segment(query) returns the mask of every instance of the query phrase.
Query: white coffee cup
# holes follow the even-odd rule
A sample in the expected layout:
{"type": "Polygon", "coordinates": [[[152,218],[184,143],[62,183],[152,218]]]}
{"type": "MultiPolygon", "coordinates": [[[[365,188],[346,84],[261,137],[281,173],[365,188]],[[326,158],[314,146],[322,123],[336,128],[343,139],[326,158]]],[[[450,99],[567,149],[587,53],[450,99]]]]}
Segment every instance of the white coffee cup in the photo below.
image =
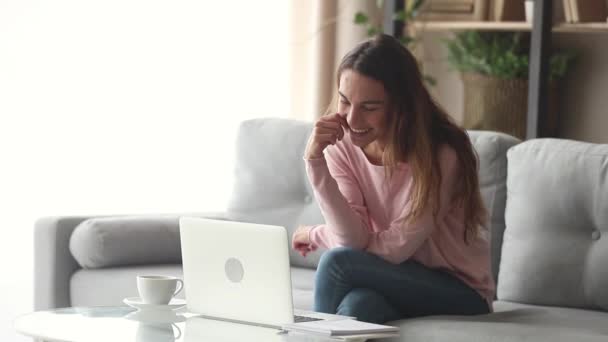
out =
{"type": "Polygon", "coordinates": [[[152,275],[139,275],[137,278],[137,286],[140,297],[143,303],[148,304],[164,305],[169,304],[172,298],[180,292],[183,288],[183,281],[178,278],[170,276],[152,275]]]}

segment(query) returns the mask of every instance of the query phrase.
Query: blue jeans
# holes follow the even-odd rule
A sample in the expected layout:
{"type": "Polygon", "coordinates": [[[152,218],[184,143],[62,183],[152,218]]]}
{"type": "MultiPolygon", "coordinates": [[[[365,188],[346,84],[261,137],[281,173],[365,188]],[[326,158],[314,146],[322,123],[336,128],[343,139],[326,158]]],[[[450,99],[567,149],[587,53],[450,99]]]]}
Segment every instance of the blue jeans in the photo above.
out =
{"type": "Polygon", "coordinates": [[[375,255],[354,249],[341,247],[332,249],[324,253],[317,269],[315,282],[314,309],[318,312],[355,316],[360,320],[375,323],[383,323],[394,320],[431,315],[469,315],[490,313],[489,307],[485,299],[477,292],[459,279],[445,272],[428,268],[417,262],[409,260],[397,265],[390,263],[375,255]]]}

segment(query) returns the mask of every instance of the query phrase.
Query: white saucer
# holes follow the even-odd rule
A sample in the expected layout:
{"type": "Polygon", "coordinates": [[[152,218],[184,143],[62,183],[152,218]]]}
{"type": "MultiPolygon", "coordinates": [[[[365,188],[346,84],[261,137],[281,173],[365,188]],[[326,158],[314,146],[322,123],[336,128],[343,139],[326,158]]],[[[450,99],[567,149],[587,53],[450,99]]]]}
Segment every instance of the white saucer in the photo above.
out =
{"type": "Polygon", "coordinates": [[[151,304],[143,303],[139,297],[130,297],[123,299],[124,303],[130,306],[141,310],[145,309],[146,310],[175,310],[185,306],[186,305],[186,301],[182,299],[173,298],[170,303],[165,305],[151,304]]]}
{"type": "Polygon", "coordinates": [[[127,314],[124,318],[131,320],[137,321],[142,323],[155,324],[166,324],[184,322],[186,321],[186,317],[182,315],[177,315],[174,311],[170,310],[139,310],[127,314]]]}

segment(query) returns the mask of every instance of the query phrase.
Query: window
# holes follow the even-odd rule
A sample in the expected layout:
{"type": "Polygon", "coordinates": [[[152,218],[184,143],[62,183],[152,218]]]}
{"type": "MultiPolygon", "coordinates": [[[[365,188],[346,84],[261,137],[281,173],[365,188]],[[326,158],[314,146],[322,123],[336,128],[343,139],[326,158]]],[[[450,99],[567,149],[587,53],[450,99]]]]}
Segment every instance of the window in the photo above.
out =
{"type": "Polygon", "coordinates": [[[192,212],[223,209],[231,188],[234,131],[239,121],[252,117],[288,116],[287,57],[288,3],[282,0],[248,1],[178,1],[122,0],[94,1],[59,0],[55,1],[8,0],[0,3],[0,153],[3,165],[0,169],[0,203],[2,207],[2,233],[6,242],[0,254],[4,271],[12,276],[2,282],[0,291],[12,294],[2,298],[0,340],[18,340],[10,324],[15,315],[32,310],[33,274],[32,228],[35,218],[48,215],[192,212]]]}

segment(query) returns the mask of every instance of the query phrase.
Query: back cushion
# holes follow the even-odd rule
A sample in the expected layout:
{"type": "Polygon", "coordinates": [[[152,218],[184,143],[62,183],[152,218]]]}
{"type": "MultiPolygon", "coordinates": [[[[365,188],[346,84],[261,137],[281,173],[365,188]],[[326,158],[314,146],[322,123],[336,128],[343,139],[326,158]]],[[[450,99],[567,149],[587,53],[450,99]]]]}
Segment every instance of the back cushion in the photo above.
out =
{"type": "Polygon", "coordinates": [[[520,142],[519,140],[509,135],[497,132],[481,131],[468,131],[472,143],[479,157],[479,179],[481,195],[489,215],[489,227],[491,234],[492,269],[495,281],[497,280],[499,269],[503,236],[505,225],[507,162],[506,154],[508,149],[520,142]]]}
{"type": "MultiPolygon", "coordinates": [[[[290,245],[292,232],[300,225],[312,225],[324,222],[306,175],[303,158],[305,146],[312,129],[311,123],[285,119],[266,118],[244,121],[240,126],[237,139],[234,186],[228,208],[231,217],[241,221],[284,226],[288,231],[290,245]]],[[[290,248],[290,260],[292,265],[315,268],[318,263],[322,250],[309,254],[304,258],[290,248]]]]}
{"type": "Polygon", "coordinates": [[[92,269],[143,264],[181,263],[181,252],[179,236],[178,216],[162,216],[126,216],[100,217],[88,219],[79,224],[74,230],[70,238],[69,247],[74,258],[82,268],[92,269]]]}
{"type": "Polygon", "coordinates": [[[524,303],[608,310],[608,234],[608,207],[608,146],[558,139],[536,139],[521,144],[508,151],[508,195],[506,211],[506,226],[497,293],[498,299],[524,303]]]}

